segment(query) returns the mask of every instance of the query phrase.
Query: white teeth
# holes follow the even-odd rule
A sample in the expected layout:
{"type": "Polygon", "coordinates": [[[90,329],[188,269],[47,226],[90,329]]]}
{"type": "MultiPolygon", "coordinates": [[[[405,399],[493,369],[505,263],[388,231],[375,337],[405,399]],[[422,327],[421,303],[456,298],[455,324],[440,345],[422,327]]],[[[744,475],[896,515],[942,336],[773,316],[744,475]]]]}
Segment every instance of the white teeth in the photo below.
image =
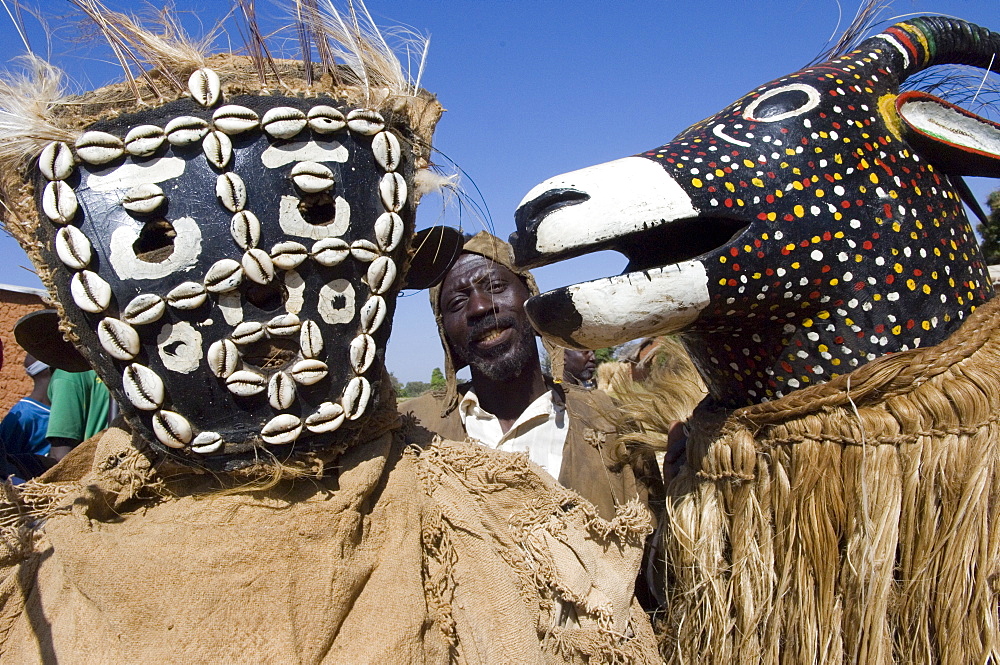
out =
{"type": "Polygon", "coordinates": [[[378,249],[376,245],[370,241],[362,239],[354,241],[351,245],[351,255],[356,259],[363,262],[372,262],[378,255],[378,249]]]}
{"type": "Polygon", "coordinates": [[[243,267],[244,272],[249,279],[259,284],[268,284],[274,277],[274,265],[269,255],[264,251],[260,249],[250,249],[245,252],[241,262],[243,267]]]}
{"type": "Polygon", "coordinates": [[[209,368],[216,377],[223,378],[227,378],[235,372],[239,361],[239,353],[237,348],[233,341],[226,339],[215,341],[210,345],[206,356],[209,368]]]}
{"type": "Polygon", "coordinates": [[[110,303],[111,295],[111,289],[107,282],[94,272],[86,270],[74,274],[70,285],[71,293],[75,303],[83,310],[92,313],[99,313],[105,310],[110,303]]]}
{"type": "Polygon", "coordinates": [[[340,427],[344,421],[345,417],[343,407],[339,404],[331,402],[323,402],[319,406],[317,411],[306,418],[305,425],[308,430],[315,433],[325,433],[334,431],[340,427]]]}
{"type": "Polygon", "coordinates": [[[296,163],[291,170],[291,177],[295,185],[305,193],[316,193],[326,191],[334,186],[334,176],[331,170],[323,164],[309,161],[296,163]]]}
{"type": "Polygon", "coordinates": [[[129,324],[114,318],[109,317],[102,320],[98,326],[97,332],[99,341],[105,350],[113,357],[120,360],[132,360],[140,351],[140,340],[137,332],[129,324]]]}
{"type": "Polygon", "coordinates": [[[323,362],[313,359],[304,359],[296,363],[290,370],[290,374],[296,382],[305,385],[311,385],[316,383],[325,377],[328,372],[328,366],[323,362]]]}
{"type": "Polygon", "coordinates": [[[160,296],[153,294],[140,294],[133,299],[126,307],[122,315],[123,320],[132,325],[143,325],[155,322],[161,318],[164,313],[166,308],[166,304],[160,296]]]}
{"type": "Polygon", "coordinates": [[[68,223],[76,214],[78,207],[78,202],[72,187],[62,180],[47,182],[42,195],[42,208],[47,217],[53,221],[63,224],[68,223]]]}
{"type": "Polygon", "coordinates": [[[289,414],[281,414],[271,419],[261,430],[262,439],[268,444],[277,445],[292,443],[298,438],[302,430],[302,423],[299,417],[289,414]]]}
{"type": "Polygon", "coordinates": [[[38,159],[38,167],[43,176],[48,180],[65,180],[73,173],[75,160],[71,150],[67,144],[62,142],[54,142],[47,145],[38,159]]]}
{"type": "Polygon", "coordinates": [[[299,333],[301,325],[299,318],[294,314],[289,313],[276,316],[265,324],[265,328],[268,333],[273,336],[291,336],[299,333]]]}
{"type": "Polygon", "coordinates": [[[243,210],[246,204],[246,191],[244,183],[241,177],[235,173],[227,172],[218,177],[216,185],[216,192],[218,197],[226,209],[234,213],[243,210]]]}
{"type": "Polygon", "coordinates": [[[198,309],[207,299],[207,293],[205,287],[199,283],[189,281],[181,284],[169,291],[166,297],[166,302],[177,309],[186,310],[198,309]]]}
{"type": "Polygon", "coordinates": [[[181,449],[192,440],[193,433],[191,425],[188,420],[176,412],[165,410],[161,410],[154,414],[152,421],[154,433],[159,441],[169,447],[181,449]]]}
{"type": "Polygon", "coordinates": [[[274,408],[278,410],[288,409],[294,402],[296,392],[294,380],[283,372],[278,372],[272,376],[268,384],[268,394],[269,404],[274,408]]]}
{"type": "Polygon", "coordinates": [[[169,121],[166,126],[165,130],[167,141],[176,146],[184,146],[201,141],[204,136],[209,132],[209,124],[203,119],[191,116],[180,116],[169,121]]]}
{"type": "Polygon", "coordinates": [[[227,135],[220,131],[213,130],[205,135],[202,145],[203,151],[208,161],[220,170],[226,168],[232,157],[233,150],[231,141],[227,135]]]}
{"type": "Polygon", "coordinates": [[[257,128],[260,123],[258,114],[251,109],[237,105],[225,105],[216,110],[213,115],[213,125],[226,134],[237,134],[257,128]]]}
{"type": "Polygon", "coordinates": [[[84,234],[75,226],[66,226],[59,229],[55,238],[55,247],[57,254],[62,262],[69,267],[78,270],[86,268],[92,259],[92,248],[91,244],[84,234]]]}
{"type": "Polygon", "coordinates": [[[196,453],[201,454],[210,454],[218,451],[223,445],[223,439],[217,432],[204,431],[195,436],[191,443],[191,450],[196,453]]]}
{"type": "Polygon", "coordinates": [[[130,364],[123,373],[123,383],[126,396],[135,407],[144,410],[153,410],[159,408],[164,399],[165,391],[161,378],[151,369],[139,364],[130,364]]]}
{"type": "Polygon", "coordinates": [[[355,374],[361,374],[368,370],[375,358],[376,346],[374,339],[369,335],[363,334],[354,338],[350,345],[350,360],[355,374]]]}
{"type": "Polygon", "coordinates": [[[218,261],[210,267],[206,274],[204,281],[204,285],[207,290],[214,293],[222,293],[230,291],[238,287],[242,280],[243,272],[241,264],[235,260],[226,258],[218,261]]]}
{"type": "Polygon", "coordinates": [[[310,109],[307,116],[309,127],[314,131],[320,134],[329,134],[343,129],[346,125],[346,119],[342,112],[332,107],[324,105],[319,105],[310,109]]]}
{"type": "Polygon", "coordinates": [[[127,191],[122,201],[122,205],[125,209],[137,214],[150,214],[156,211],[166,200],[163,190],[158,185],[151,183],[143,183],[127,191]]]}
{"type": "Polygon", "coordinates": [[[124,153],[124,147],[122,141],[117,137],[106,132],[94,131],[86,131],[75,142],[76,153],[79,159],[93,165],[99,165],[107,163],[121,157],[124,153]]]}
{"type": "Polygon", "coordinates": [[[351,420],[355,420],[362,416],[366,410],[371,396],[371,386],[367,379],[363,377],[354,377],[347,383],[342,400],[342,404],[347,418],[351,420]]]}
{"type": "Polygon", "coordinates": [[[140,125],[129,130],[124,139],[124,149],[130,154],[136,156],[149,156],[156,152],[165,141],[166,137],[164,130],[157,126],[153,125],[140,125]]]}
{"type": "Polygon", "coordinates": [[[385,318],[386,312],[386,305],[382,296],[373,296],[368,299],[361,309],[360,316],[361,329],[363,333],[373,334],[379,329],[385,318]]]}
{"type": "Polygon", "coordinates": [[[341,263],[350,253],[350,246],[343,240],[339,238],[324,238],[313,244],[312,251],[312,255],[315,260],[322,265],[329,267],[335,266],[341,263]]]}
{"type": "Polygon", "coordinates": [[[286,241],[274,245],[271,250],[270,257],[274,265],[278,268],[284,270],[292,270],[299,266],[309,255],[308,249],[300,243],[291,241],[286,241]]]}
{"type": "Polygon", "coordinates": [[[385,252],[390,252],[394,250],[401,241],[404,229],[404,224],[400,216],[394,212],[386,212],[379,216],[375,223],[375,233],[376,241],[380,249],[385,252]]]}
{"type": "Polygon", "coordinates": [[[394,172],[399,165],[401,157],[401,150],[399,142],[396,136],[392,132],[384,131],[375,135],[372,142],[372,149],[377,162],[387,172],[394,172]]]}
{"type": "Polygon", "coordinates": [[[356,109],[348,113],[347,118],[347,123],[350,131],[365,135],[372,135],[382,131],[385,126],[385,121],[381,114],[373,110],[367,109],[356,109]]]}
{"type": "Polygon", "coordinates": [[[264,131],[273,137],[285,139],[291,138],[303,130],[307,124],[307,117],[302,111],[289,107],[278,107],[268,110],[264,115],[261,122],[264,131]]]}
{"type": "Polygon", "coordinates": [[[367,282],[373,294],[381,295],[390,289],[396,278],[397,272],[395,264],[390,257],[384,256],[379,256],[370,264],[367,273],[367,282]]]}
{"type": "Polygon", "coordinates": [[[232,340],[237,344],[244,345],[253,343],[263,338],[265,334],[264,325],[258,322],[243,322],[236,326],[231,336],[232,340]]]}
{"type": "Polygon", "coordinates": [[[299,345],[303,355],[307,358],[318,358],[322,353],[324,344],[320,329],[317,323],[311,320],[306,320],[301,324],[299,345]]]}
{"type": "Polygon", "coordinates": [[[382,201],[386,210],[390,212],[399,212],[402,208],[406,201],[407,195],[407,188],[405,180],[399,173],[386,173],[380,182],[379,189],[382,201]]]}
{"type": "Polygon", "coordinates": [[[244,370],[240,370],[231,374],[226,380],[228,390],[237,396],[248,397],[261,393],[265,389],[267,382],[264,376],[255,372],[244,370]]]}
{"type": "Polygon", "coordinates": [[[189,90],[193,98],[200,104],[205,107],[213,106],[218,100],[221,92],[221,83],[217,73],[207,68],[201,68],[194,71],[189,78],[188,83],[189,90]]]}
{"type": "Polygon", "coordinates": [[[261,226],[257,217],[251,211],[243,210],[238,212],[233,216],[230,230],[234,239],[241,248],[248,250],[256,247],[259,242],[261,230],[261,226]]]}

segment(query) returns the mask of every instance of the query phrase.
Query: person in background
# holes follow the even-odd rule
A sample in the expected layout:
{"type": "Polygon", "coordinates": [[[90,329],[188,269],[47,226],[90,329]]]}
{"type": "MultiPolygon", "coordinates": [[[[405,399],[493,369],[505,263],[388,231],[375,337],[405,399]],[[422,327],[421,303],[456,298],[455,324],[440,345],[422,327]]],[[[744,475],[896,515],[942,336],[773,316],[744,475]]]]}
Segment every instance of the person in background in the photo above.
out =
{"type": "Polygon", "coordinates": [[[564,358],[563,381],[569,384],[577,385],[586,389],[592,389],[596,387],[595,379],[597,366],[595,352],[591,350],[564,349],[564,358]]]}
{"type": "Polygon", "coordinates": [[[48,392],[51,370],[48,365],[27,354],[24,360],[25,371],[33,382],[32,392],[27,396],[20,399],[10,410],[0,423],[0,442],[7,461],[13,468],[7,468],[7,476],[12,474],[21,479],[26,480],[41,474],[50,466],[42,457],[48,455],[51,447],[46,437],[48,422],[50,414],[48,392]]]}
{"type": "Polygon", "coordinates": [[[82,372],[69,372],[57,369],[53,372],[48,391],[51,407],[46,437],[51,445],[50,456],[58,460],[62,458],[78,444],[104,429],[108,426],[111,407],[111,399],[107,388],[93,370],[82,372]]]}

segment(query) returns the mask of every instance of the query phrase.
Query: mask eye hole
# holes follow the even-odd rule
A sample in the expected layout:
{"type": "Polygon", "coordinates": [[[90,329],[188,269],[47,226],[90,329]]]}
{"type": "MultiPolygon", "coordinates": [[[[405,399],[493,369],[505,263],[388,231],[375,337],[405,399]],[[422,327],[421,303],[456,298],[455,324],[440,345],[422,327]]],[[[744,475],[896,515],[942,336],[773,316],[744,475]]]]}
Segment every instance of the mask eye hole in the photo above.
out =
{"type": "Polygon", "coordinates": [[[161,263],[167,260],[174,252],[174,244],[177,233],[172,224],[165,219],[159,218],[145,223],[132,247],[137,259],[147,263],[161,263]]]}
{"type": "Polygon", "coordinates": [[[298,205],[298,210],[304,220],[310,224],[318,226],[328,225],[334,222],[336,218],[336,206],[334,197],[326,192],[321,192],[314,194],[303,194],[298,205]]]}
{"type": "Polygon", "coordinates": [[[765,92],[751,103],[744,111],[743,116],[746,120],[758,122],[774,122],[801,115],[813,109],[819,104],[820,98],[819,92],[811,86],[798,83],[781,86],[765,92]]]}
{"type": "Polygon", "coordinates": [[[247,300],[254,306],[263,311],[273,311],[283,307],[288,297],[287,289],[281,281],[276,280],[264,285],[258,284],[253,284],[246,288],[244,295],[247,300]]]}

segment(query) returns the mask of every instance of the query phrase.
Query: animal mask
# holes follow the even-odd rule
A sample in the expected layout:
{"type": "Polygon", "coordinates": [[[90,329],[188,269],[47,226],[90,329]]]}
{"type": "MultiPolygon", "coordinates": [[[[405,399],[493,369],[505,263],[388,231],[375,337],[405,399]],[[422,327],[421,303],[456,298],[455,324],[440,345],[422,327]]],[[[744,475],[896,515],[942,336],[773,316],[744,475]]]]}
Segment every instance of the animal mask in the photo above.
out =
{"type": "Polygon", "coordinates": [[[889,352],[934,344],[945,338],[966,315],[992,295],[991,284],[955,185],[946,174],[1000,175],[1000,127],[929,96],[896,95],[906,78],[935,64],[963,63],[1000,70],[1000,35],[959,20],[926,16],[900,23],[863,42],[855,51],[760,86],[714,116],[687,129],[669,143],[639,155],[558,176],[530,190],[516,212],[517,232],[510,237],[519,264],[535,267],[599,249],[617,249],[631,260],[623,275],[558,289],[530,300],[526,307],[538,330],[566,345],[596,349],[644,336],[680,331],[714,398],[727,405],[741,405],[778,397],[806,384],[821,382],[889,352]]]}

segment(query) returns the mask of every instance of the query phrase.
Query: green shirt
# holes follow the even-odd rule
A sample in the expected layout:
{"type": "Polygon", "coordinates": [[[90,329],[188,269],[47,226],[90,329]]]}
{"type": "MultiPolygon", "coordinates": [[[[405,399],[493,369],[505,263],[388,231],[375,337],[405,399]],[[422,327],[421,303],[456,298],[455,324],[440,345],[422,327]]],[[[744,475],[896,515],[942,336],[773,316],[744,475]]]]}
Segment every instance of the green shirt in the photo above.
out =
{"type": "Polygon", "coordinates": [[[61,438],[70,439],[79,443],[89,438],[107,427],[110,401],[110,396],[106,387],[93,370],[77,373],[54,370],[50,382],[48,390],[51,407],[46,438],[61,438]]]}

